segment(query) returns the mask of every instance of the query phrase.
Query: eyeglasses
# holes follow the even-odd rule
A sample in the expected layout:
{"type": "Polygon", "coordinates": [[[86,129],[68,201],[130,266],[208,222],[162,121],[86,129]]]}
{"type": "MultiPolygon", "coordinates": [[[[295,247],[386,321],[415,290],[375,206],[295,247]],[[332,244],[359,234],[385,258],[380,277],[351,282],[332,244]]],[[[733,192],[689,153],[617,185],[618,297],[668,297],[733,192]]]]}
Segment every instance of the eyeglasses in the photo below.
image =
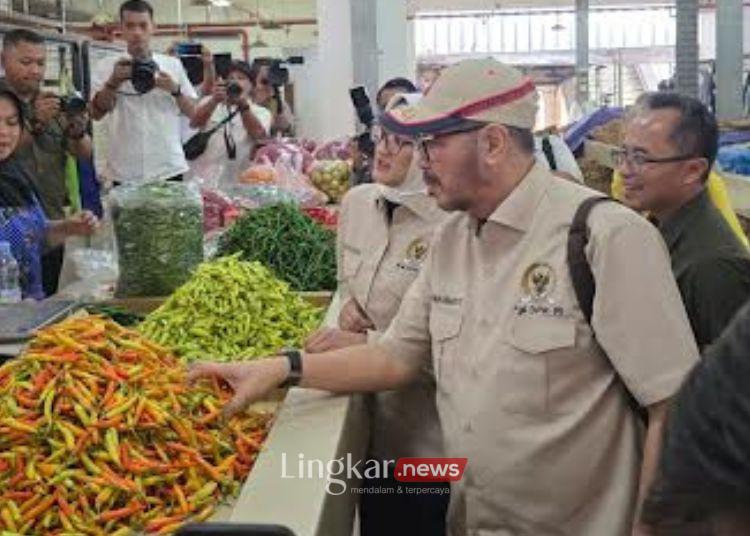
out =
{"type": "Polygon", "coordinates": [[[695,159],[700,157],[693,155],[681,155],[669,157],[651,157],[642,152],[632,150],[624,148],[617,148],[612,150],[611,156],[614,164],[619,167],[629,163],[636,168],[641,168],[648,164],[657,164],[681,162],[695,159]]]}
{"type": "Polygon", "coordinates": [[[443,133],[432,135],[426,135],[418,136],[416,140],[416,144],[421,157],[425,162],[429,162],[432,157],[430,152],[434,152],[436,141],[455,135],[477,131],[487,126],[483,123],[481,123],[443,133]]]}
{"type": "Polygon", "coordinates": [[[413,140],[388,132],[381,127],[377,126],[372,128],[371,138],[376,147],[382,142],[383,142],[387,151],[392,154],[398,154],[405,146],[413,146],[414,142],[413,140]]]}

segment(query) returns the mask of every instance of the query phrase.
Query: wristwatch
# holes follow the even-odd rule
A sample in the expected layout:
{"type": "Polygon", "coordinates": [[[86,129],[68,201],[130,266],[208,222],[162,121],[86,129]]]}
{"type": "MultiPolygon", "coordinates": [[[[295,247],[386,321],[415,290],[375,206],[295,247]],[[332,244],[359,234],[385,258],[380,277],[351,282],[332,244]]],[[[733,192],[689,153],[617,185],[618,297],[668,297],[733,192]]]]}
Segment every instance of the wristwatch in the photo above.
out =
{"type": "Polygon", "coordinates": [[[171,95],[175,98],[179,98],[182,94],[181,87],[178,85],[176,90],[173,92],[171,92],[171,95]]]}
{"type": "Polygon", "coordinates": [[[282,384],[282,387],[289,387],[298,385],[302,378],[302,354],[297,350],[285,350],[280,353],[288,358],[289,366],[289,372],[286,379],[282,384]]]}

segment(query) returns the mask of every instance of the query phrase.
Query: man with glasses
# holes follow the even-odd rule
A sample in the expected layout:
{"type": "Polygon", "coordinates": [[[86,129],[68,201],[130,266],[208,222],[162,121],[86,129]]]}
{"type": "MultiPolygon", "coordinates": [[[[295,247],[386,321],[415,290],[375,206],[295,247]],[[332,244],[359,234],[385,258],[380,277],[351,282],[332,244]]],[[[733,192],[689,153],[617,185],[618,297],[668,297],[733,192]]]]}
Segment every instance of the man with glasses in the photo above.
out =
{"type": "Polygon", "coordinates": [[[648,213],[656,223],[669,249],[674,276],[677,281],[698,346],[702,348],[711,343],[723,330],[750,295],[750,255],[709,197],[705,187],[718,150],[718,128],[715,118],[701,102],[692,98],[672,93],[654,93],[641,96],[627,124],[623,147],[614,153],[614,159],[624,179],[624,202],[633,209],[648,213]]]}
{"type": "Polygon", "coordinates": [[[453,483],[448,523],[451,535],[628,536],[641,533],[634,525],[639,497],[652,481],[667,403],[699,356],[661,238],[650,224],[633,211],[614,203],[599,203],[590,214],[587,256],[597,283],[591,322],[586,321],[577,301],[566,260],[567,233],[580,203],[596,195],[591,189],[555,177],[534,158],[533,128],[538,98],[534,84],[515,69],[488,58],[464,61],[445,69],[426,96],[416,106],[390,111],[381,122],[390,132],[418,138],[426,186],[440,208],[454,212],[436,232],[427,257],[387,331],[375,343],[317,354],[288,353],[281,357],[240,364],[201,364],[191,370],[191,378],[216,375],[226,378],[237,390],[228,411],[236,411],[283,383],[343,392],[387,390],[407,384],[431,364],[436,380],[436,401],[448,456],[469,460],[462,478],[453,483]],[[626,391],[650,414],[645,439],[639,414],[629,403],[626,391]]]}

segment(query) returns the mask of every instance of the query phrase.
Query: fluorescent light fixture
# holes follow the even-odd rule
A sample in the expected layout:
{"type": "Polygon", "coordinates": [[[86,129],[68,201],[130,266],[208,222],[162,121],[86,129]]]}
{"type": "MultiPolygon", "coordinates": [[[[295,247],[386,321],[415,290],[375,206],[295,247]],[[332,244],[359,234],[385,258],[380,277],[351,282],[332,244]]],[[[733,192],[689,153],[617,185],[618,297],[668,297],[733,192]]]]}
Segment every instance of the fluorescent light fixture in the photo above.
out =
{"type": "Polygon", "coordinates": [[[232,4],[231,0],[210,0],[212,5],[215,7],[230,7],[232,4]]]}

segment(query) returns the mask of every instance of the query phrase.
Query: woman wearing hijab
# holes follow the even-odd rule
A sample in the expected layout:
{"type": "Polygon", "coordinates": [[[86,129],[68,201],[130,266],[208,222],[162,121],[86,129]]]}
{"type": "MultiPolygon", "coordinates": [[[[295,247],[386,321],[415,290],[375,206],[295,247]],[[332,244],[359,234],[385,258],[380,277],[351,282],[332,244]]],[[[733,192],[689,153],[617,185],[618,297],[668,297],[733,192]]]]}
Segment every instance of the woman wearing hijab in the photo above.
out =
{"type": "Polygon", "coordinates": [[[20,100],[10,91],[0,91],[0,241],[10,242],[12,255],[19,264],[22,294],[25,299],[43,299],[41,256],[45,245],[54,245],[63,243],[68,236],[77,235],[85,236],[93,233],[97,223],[96,217],[89,212],[83,212],[71,218],[61,221],[47,221],[27,171],[14,157],[16,151],[24,133],[23,129],[24,121],[20,100]]]}
{"type": "MultiPolygon", "coordinates": [[[[413,141],[376,126],[372,135],[376,145],[373,172],[374,184],[364,184],[352,189],[343,199],[338,232],[338,293],[342,306],[337,326],[321,329],[310,337],[304,348],[309,352],[319,352],[376,341],[393,320],[408,289],[418,274],[428,254],[432,236],[445,214],[426,193],[413,141]]],[[[367,400],[371,418],[370,442],[367,460],[387,461],[407,457],[442,457],[442,438],[435,405],[435,385],[431,371],[425,370],[420,380],[402,390],[371,395],[367,400]]],[[[443,484],[433,487],[430,493],[417,495],[406,493],[376,493],[378,488],[397,488],[400,484],[388,474],[386,478],[365,480],[364,485],[376,491],[363,493],[360,505],[361,531],[362,536],[393,534],[434,536],[444,534],[449,488],[443,484]]],[[[399,95],[392,99],[386,110],[406,105],[416,97],[399,95]]]]}

